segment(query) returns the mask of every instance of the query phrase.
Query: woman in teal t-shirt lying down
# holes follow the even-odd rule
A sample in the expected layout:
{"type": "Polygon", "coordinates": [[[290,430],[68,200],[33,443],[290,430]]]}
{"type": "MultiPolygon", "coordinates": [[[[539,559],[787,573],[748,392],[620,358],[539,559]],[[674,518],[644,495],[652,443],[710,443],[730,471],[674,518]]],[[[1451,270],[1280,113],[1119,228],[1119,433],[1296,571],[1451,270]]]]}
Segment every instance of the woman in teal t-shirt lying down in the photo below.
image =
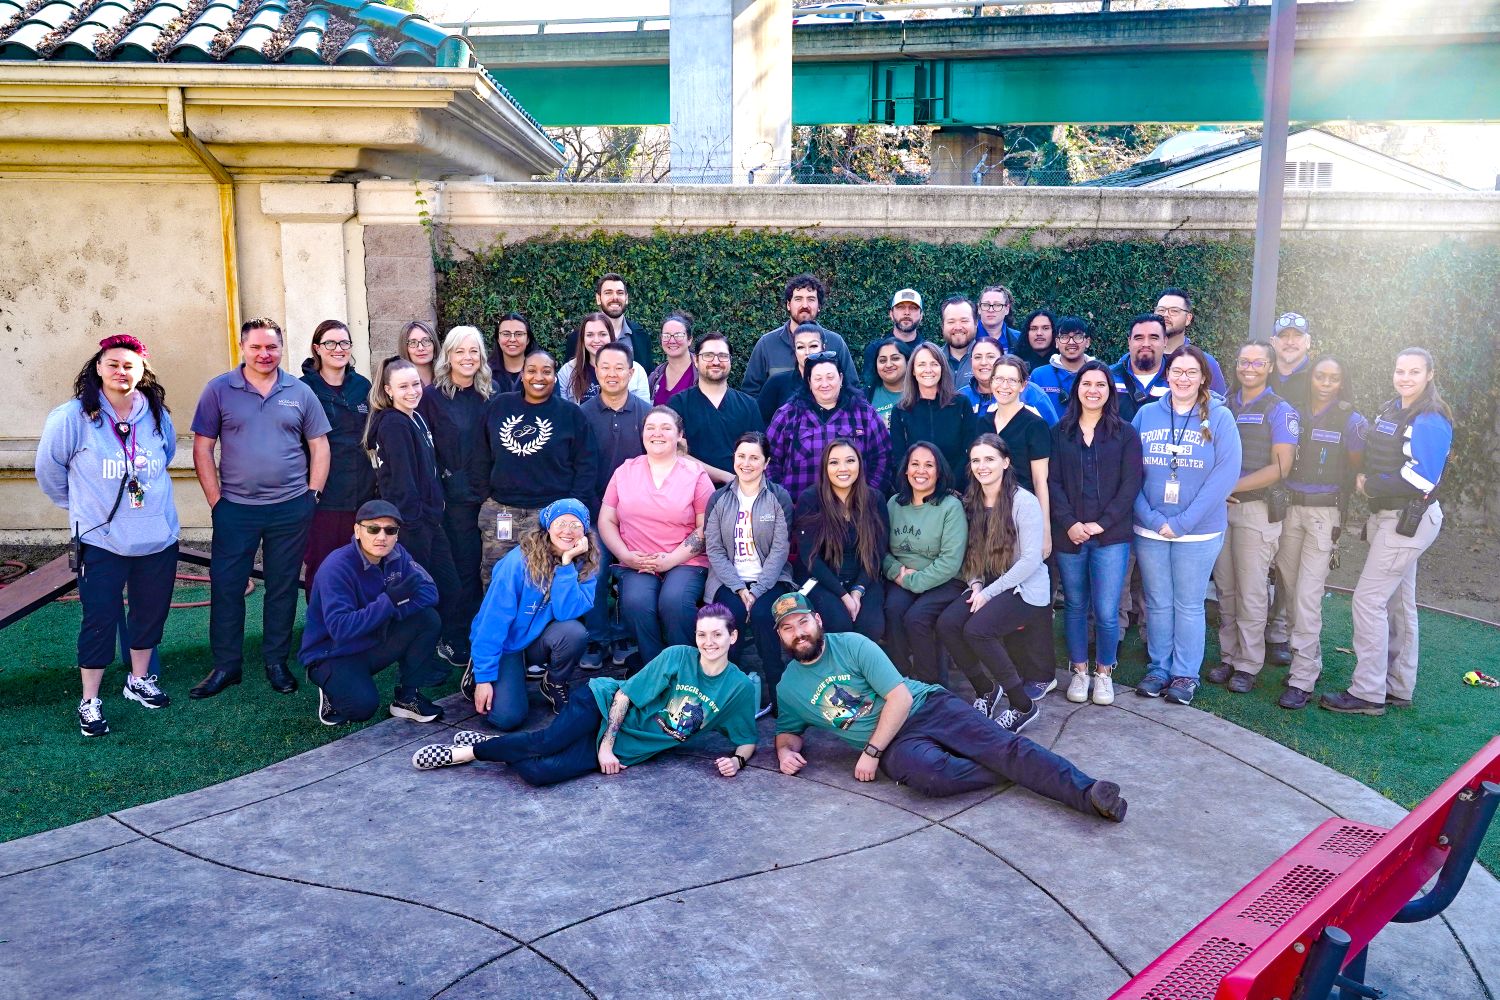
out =
{"type": "Polygon", "coordinates": [[[576,693],[552,723],[542,730],[494,735],[473,731],[457,731],[451,745],[428,745],[414,753],[413,766],[424,770],[481,760],[508,763],[531,786],[546,786],[596,771],[611,775],[677,746],[703,730],[716,730],[737,744],[735,754],[715,760],[720,774],[731,778],[747,765],[758,739],[755,724],[756,697],[750,679],[727,658],[737,637],[732,613],[720,603],[702,607],[696,618],[696,648],[682,645],[667,648],[628,681],[600,677],[588,682],[589,698],[576,693]]]}

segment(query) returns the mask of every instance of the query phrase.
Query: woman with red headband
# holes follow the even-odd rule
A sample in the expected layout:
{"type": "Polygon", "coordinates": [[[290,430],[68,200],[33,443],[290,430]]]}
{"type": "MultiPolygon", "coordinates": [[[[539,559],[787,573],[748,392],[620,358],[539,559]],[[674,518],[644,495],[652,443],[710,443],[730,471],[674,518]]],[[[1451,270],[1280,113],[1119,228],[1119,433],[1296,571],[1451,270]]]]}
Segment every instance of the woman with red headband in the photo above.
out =
{"type": "Polygon", "coordinates": [[[99,695],[105,669],[112,664],[122,615],[130,648],[130,672],[123,689],[124,697],[153,710],[170,704],[150,670],[155,649],[161,640],[175,578],[179,527],[168,466],[175,452],[176,437],[162,388],[148,362],[146,346],[135,337],[122,334],[105,338],[74,381],[74,398],[53,410],[46,421],[36,455],[35,476],[48,499],[68,511],[84,618],[77,645],[83,692],[77,714],[83,736],[98,736],[109,732],[99,695]],[[121,600],[128,589],[128,614],[121,600]]]}

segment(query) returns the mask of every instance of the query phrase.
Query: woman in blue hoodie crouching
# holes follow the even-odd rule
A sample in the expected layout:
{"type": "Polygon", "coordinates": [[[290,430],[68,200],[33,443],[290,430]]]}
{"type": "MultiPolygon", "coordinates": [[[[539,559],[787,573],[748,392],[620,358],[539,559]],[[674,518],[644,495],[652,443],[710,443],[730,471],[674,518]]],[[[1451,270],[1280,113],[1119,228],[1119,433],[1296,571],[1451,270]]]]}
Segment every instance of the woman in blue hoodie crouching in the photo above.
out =
{"type": "Polygon", "coordinates": [[[83,688],[77,715],[84,737],[109,733],[99,696],[105,668],[113,663],[121,618],[125,615],[131,662],[123,696],[153,710],[170,702],[150,670],[154,651],[160,643],[175,581],[179,527],[168,466],[175,453],[176,437],[163,391],[147,361],[147,348],[138,338],[124,334],[107,337],[75,378],[75,397],[49,413],[36,454],[35,475],[47,498],[68,511],[71,532],[79,548],[78,585],[84,615],[77,648],[83,688]],[[129,589],[128,617],[122,598],[129,589]]]}
{"type": "Polygon", "coordinates": [[[587,629],[579,619],[593,607],[597,580],[598,557],[586,506],[578,500],[569,498],[555,501],[539,511],[537,528],[523,535],[519,544],[497,563],[471,633],[472,660],[461,685],[465,695],[473,699],[476,711],[501,730],[516,730],[525,720],[527,713],[525,671],[528,662],[547,665],[540,690],[556,711],[562,711],[578,673],[578,665],[587,643],[587,629]]]}
{"type": "Polygon", "coordinates": [[[1188,344],[1168,368],[1169,393],[1139,409],[1132,423],[1140,435],[1144,469],[1141,489],[1134,503],[1134,543],[1147,603],[1148,672],[1136,689],[1136,694],[1188,705],[1196,692],[1206,636],[1204,603],[1208,581],[1222,545],[1227,524],[1227,501],[1240,475],[1241,447],[1233,413],[1208,390],[1209,365],[1201,349],[1188,344]]]}

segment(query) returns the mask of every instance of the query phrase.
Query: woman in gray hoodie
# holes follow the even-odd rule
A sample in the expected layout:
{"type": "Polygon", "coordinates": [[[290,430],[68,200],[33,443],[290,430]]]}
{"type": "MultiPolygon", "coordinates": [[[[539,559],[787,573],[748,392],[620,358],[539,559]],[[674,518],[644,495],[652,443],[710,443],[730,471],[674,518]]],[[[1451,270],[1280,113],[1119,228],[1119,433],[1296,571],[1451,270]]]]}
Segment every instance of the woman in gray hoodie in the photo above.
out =
{"type": "Polygon", "coordinates": [[[792,589],[790,554],[792,500],[785,490],[764,476],[770,453],[766,436],[756,430],[741,435],[736,441],[733,457],[734,480],[717,489],[707,503],[704,526],[705,544],[710,566],[706,581],[704,602],[722,604],[736,615],[735,628],[743,634],[749,622],[762,665],[762,696],[757,718],[775,703],[774,692],[787,662],[775,629],[771,611],[776,598],[792,589]]]}
{"type": "Polygon", "coordinates": [[[179,527],[168,466],[175,453],[175,432],[161,387],[148,363],[146,345],[131,335],[106,336],[74,382],[74,398],[53,410],[47,418],[36,455],[35,476],[47,497],[67,511],[78,557],[77,573],[83,618],[77,649],[83,689],[77,715],[83,736],[98,736],[109,732],[99,696],[105,668],[114,662],[116,638],[123,615],[130,648],[130,672],[123,690],[124,697],[154,710],[170,703],[150,668],[163,631],[175,580],[179,527]],[[124,611],[121,597],[129,590],[129,614],[124,611]]]}

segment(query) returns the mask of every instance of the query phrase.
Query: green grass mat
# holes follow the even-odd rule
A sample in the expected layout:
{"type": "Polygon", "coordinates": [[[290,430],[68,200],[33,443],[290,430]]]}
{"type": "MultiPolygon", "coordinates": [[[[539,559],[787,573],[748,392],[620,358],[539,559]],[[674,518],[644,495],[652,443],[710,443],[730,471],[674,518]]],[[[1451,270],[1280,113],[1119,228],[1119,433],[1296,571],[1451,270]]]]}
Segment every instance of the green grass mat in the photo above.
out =
{"type": "MultiPolygon", "coordinates": [[[[111,734],[90,740],[77,733],[75,710],[79,696],[74,647],[81,613],[78,603],[55,603],[6,630],[0,643],[0,726],[9,751],[0,767],[0,842],[225,781],[323,744],[351,730],[325,728],[315,719],[316,694],[306,683],[291,697],[272,693],[259,669],[260,591],[249,598],[245,682],[214,699],[194,703],[186,693],[208,671],[207,608],[174,610],[162,646],[162,686],[173,699],[171,707],[153,712],[120,697],[124,668],[109,669],[102,694],[111,734]]],[[[1275,706],[1285,675],[1284,668],[1267,667],[1256,690],[1241,696],[1204,684],[1194,705],[1259,733],[1357,779],[1408,808],[1422,799],[1500,729],[1500,690],[1465,687],[1459,678],[1471,668],[1500,673],[1500,631],[1443,614],[1422,614],[1422,664],[1415,707],[1378,718],[1336,715],[1314,707],[1291,713],[1275,706]]],[[[1352,669],[1350,618],[1348,598],[1332,594],[1327,600],[1323,691],[1343,688],[1352,669]]],[[[1120,681],[1133,685],[1145,671],[1139,638],[1132,629],[1121,654],[1120,681]]],[[[1500,873],[1500,831],[1491,830],[1480,859],[1491,872],[1500,873]]],[[[178,600],[206,599],[206,588],[178,589],[178,600]]],[[[378,681],[387,697],[395,676],[388,670],[378,681]]],[[[1216,663],[1217,647],[1211,632],[1206,664],[1216,663]]]]}

